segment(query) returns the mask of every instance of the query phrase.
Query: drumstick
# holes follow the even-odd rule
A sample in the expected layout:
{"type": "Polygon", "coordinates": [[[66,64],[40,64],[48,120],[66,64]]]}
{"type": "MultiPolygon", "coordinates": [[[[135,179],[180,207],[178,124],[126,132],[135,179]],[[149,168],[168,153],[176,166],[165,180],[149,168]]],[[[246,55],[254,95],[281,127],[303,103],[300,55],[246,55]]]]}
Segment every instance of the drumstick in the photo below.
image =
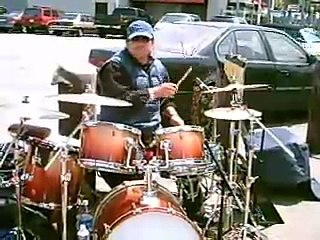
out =
{"type": "MultiPolygon", "coordinates": [[[[186,79],[193,69],[193,68],[194,67],[190,66],[185,73],[177,83],[176,86],[177,84],[177,91],[179,87],[184,80],[186,80],[186,79]]],[[[163,104],[166,99],[166,98],[161,101],[161,105],[163,104]]]]}

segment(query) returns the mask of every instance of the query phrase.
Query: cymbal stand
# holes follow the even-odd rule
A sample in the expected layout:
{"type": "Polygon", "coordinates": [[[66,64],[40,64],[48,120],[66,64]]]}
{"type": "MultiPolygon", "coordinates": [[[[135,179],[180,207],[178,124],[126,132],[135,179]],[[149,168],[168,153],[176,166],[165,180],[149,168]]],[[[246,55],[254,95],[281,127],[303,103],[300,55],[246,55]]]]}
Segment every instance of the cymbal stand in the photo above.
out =
{"type": "MultiPolygon", "coordinates": [[[[231,121],[229,131],[229,148],[227,151],[228,155],[228,165],[229,181],[234,191],[238,186],[237,181],[239,158],[239,152],[241,144],[242,131],[242,127],[243,123],[240,119],[236,121],[231,121]]],[[[234,224],[234,209],[235,207],[233,203],[234,200],[232,196],[229,196],[227,199],[226,215],[227,215],[226,227],[229,228],[234,224]]],[[[231,92],[232,94],[230,103],[231,107],[236,108],[242,105],[242,96],[243,92],[235,89],[231,92]]]]}
{"type": "Polygon", "coordinates": [[[21,211],[22,207],[21,198],[21,186],[22,176],[20,179],[19,172],[19,167],[18,163],[20,156],[19,146],[18,145],[20,136],[24,135],[23,134],[23,129],[25,122],[28,119],[22,118],[20,118],[20,125],[19,125],[17,133],[13,136],[13,140],[11,141],[4,154],[0,162],[0,166],[1,168],[3,164],[9,153],[12,148],[14,149],[14,157],[13,157],[15,168],[13,172],[13,182],[15,186],[15,192],[17,204],[17,213],[18,217],[17,230],[17,234],[18,240],[21,240],[26,239],[22,227],[22,215],[21,211]]]}
{"type": "MultiPolygon", "coordinates": [[[[218,172],[222,180],[222,183],[223,191],[229,190],[228,191],[228,192],[232,197],[240,211],[243,212],[244,210],[243,204],[235,192],[233,188],[229,182],[227,175],[221,162],[216,159],[214,154],[210,147],[209,143],[210,142],[206,141],[204,143],[212,160],[216,164],[218,172]]],[[[221,198],[220,213],[220,217],[219,224],[220,226],[218,230],[218,240],[222,240],[222,229],[223,217],[225,208],[223,207],[224,203],[225,196],[224,191],[222,195],[221,198]]],[[[207,220],[211,222],[212,219],[207,220]]]]}
{"type": "Polygon", "coordinates": [[[142,205],[154,205],[154,204],[159,202],[159,200],[156,196],[155,194],[156,194],[154,190],[153,185],[154,182],[152,178],[153,175],[152,174],[153,166],[152,166],[149,164],[145,166],[145,177],[146,189],[142,195],[141,199],[140,200],[142,205]]]}
{"type": "MultiPolygon", "coordinates": [[[[63,186],[61,203],[62,213],[62,221],[63,227],[62,236],[62,240],[67,240],[67,223],[68,201],[68,184],[71,180],[71,174],[68,170],[68,159],[69,161],[68,154],[68,149],[69,143],[71,140],[82,128],[83,121],[90,119],[94,113],[93,114],[90,110],[86,111],[87,110],[86,108],[83,112],[83,116],[82,120],[76,127],[68,137],[67,140],[64,145],[59,149],[62,154],[61,161],[61,181],[63,186]]],[[[59,151],[55,154],[55,158],[53,157],[53,162],[59,155],[59,151]]],[[[47,166],[52,162],[52,160],[51,160],[47,166]]]]}
{"type": "Polygon", "coordinates": [[[69,149],[69,143],[76,133],[81,130],[82,123],[81,121],[68,137],[65,143],[61,146],[59,146],[57,151],[47,164],[44,170],[48,170],[52,164],[56,161],[59,156],[61,156],[60,160],[61,168],[61,178],[60,176],[62,186],[61,197],[61,203],[62,225],[62,240],[67,240],[67,226],[68,194],[68,184],[71,180],[71,174],[68,170],[68,163],[69,157],[68,159],[69,149]]]}
{"type": "Polygon", "coordinates": [[[251,188],[257,177],[252,177],[252,171],[254,155],[253,134],[254,136],[254,121],[250,119],[249,142],[248,157],[248,161],[247,174],[245,182],[245,205],[244,214],[243,225],[242,240],[246,240],[248,232],[250,226],[248,224],[249,216],[251,212],[250,208],[251,198],[251,188]]]}
{"type": "Polygon", "coordinates": [[[14,139],[14,161],[15,169],[13,175],[13,176],[15,183],[15,188],[17,204],[18,216],[18,225],[17,229],[18,233],[18,240],[23,240],[27,238],[24,234],[22,227],[22,215],[21,211],[22,207],[21,196],[21,183],[22,179],[20,179],[19,172],[19,167],[18,162],[20,155],[19,147],[18,145],[19,137],[23,130],[22,130],[24,123],[26,119],[21,118],[20,123],[20,128],[21,130],[19,135],[18,133],[14,139]]]}
{"type": "MultiPolygon", "coordinates": [[[[86,121],[88,120],[97,121],[97,106],[93,105],[87,105],[84,107],[84,111],[82,113],[82,119],[86,121]]],[[[86,84],[85,87],[85,93],[93,93],[95,92],[91,84],[86,84]]]]}

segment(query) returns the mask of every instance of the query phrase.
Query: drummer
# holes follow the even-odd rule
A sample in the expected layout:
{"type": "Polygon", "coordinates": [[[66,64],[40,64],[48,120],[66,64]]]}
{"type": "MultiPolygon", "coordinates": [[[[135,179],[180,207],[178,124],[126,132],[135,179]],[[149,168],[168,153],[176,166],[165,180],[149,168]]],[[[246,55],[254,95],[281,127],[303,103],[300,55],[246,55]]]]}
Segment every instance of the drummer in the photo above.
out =
{"type": "MultiPolygon", "coordinates": [[[[142,132],[142,139],[146,147],[152,143],[154,132],[161,127],[162,117],[165,117],[169,124],[175,126],[184,125],[184,122],[175,109],[174,104],[168,99],[177,93],[177,85],[171,82],[167,70],[160,60],[153,57],[154,43],[154,32],[152,26],[144,21],[139,20],[130,24],[127,30],[127,34],[126,47],[122,50],[114,55],[103,65],[98,74],[98,87],[97,91],[99,95],[121,99],[131,102],[134,106],[125,108],[109,107],[101,107],[100,120],[124,124],[140,129],[142,132]],[[160,101],[165,98],[166,99],[161,105],[160,101]]],[[[124,180],[131,180],[127,177],[116,174],[106,173],[102,173],[103,178],[107,181],[111,188],[119,184],[124,180]]]]}

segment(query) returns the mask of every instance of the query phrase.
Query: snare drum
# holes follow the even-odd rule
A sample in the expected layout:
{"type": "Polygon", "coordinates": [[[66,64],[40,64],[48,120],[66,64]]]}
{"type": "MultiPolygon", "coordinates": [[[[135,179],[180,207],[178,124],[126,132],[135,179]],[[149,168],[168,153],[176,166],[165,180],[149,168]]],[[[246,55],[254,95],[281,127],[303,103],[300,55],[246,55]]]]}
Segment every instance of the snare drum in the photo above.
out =
{"type": "Polygon", "coordinates": [[[205,158],[204,143],[204,132],[203,128],[198,126],[187,125],[185,126],[180,126],[164,128],[156,131],[156,136],[158,144],[157,147],[157,155],[159,159],[162,163],[163,169],[166,169],[173,174],[180,175],[184,175],[197,174],[205,171],[209,164],[205,158]]]}
{"type": "Polygon", "coordinates": [[[102,171],[125,174],[131,174],[135,173],[134,160],[137,160],[137,155],[139,152],[139,148],[141,140],[141,131],[135,128],[126,125],[108,122],[88,122],[84,124],[82,132],[81,142],[80,163],[86,168],[102,171]]]}
{"type": "MultiPolygon", "coordinates": [[[[34,141],[30,143],[28,152],[25,163],[25,172],[31,175],[31,180],[27,181],[23,190],[23,194],[22,194],[24,203],[37,206],[42,208],[51,209],[59,208],[61,205],[61,191],[62,187],[61,176],[61,161],[62,156],[61,154],[56,155],[58,151],[54,143],[42,140],[38,142],[34,141]],[[55,155],[58,156],[54,161],[50,161],[55,155]]],[[[69,208],[76,204],[78,195],[83,178],[84,179],[83,170],[79,165],[77,161],[78,155],[78,151],[68,153],[67,160],[67,172],[71,174],[71,178],[68,184],[68,206],[69,208]]]]}
{"type": "Polygon", "coordinates": [[[132,181],[130,182],[125,182],[112,190],[100,203],[95,213],[94,220],[95,239],[112,240],[133,240],[131,239],[148,240],[152,239],[155,240],[175,240],[179,239],[188,240],[201,240],[201,234],[199,228],[187,218],[185,213],[174,196],[166,189],[158,185],[154,185],[151,194],[146,194],[146,184],[142,181],[132,181]]]}

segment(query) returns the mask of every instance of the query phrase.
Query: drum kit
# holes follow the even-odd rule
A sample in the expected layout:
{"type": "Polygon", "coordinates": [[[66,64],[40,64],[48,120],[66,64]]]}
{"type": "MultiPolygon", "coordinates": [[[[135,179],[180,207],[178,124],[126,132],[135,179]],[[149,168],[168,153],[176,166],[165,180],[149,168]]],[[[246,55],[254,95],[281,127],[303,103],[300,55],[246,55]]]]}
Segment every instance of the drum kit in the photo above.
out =
{"type": "MultiPolygon", "coordinates": [[[[95,106],[131,107],[131,104],[125,101],[99,96],[89,91],[81,94],[63,94],[49,97],[61,101],[86,105],[81,122],[63,142],[55,143],[47,140],[50,130],[26,124],[29,119],[63,119],[71,117],[64,113],[38,108],[29,102],[26,96],[20,104],[0,104],[2,110],[13,110],[19,117],[20,123],[9,128],[13,141],[1,149],[0,169],[9,162],[13,165],[12,176],[0,180],[0,187],[14,186],[16,190],[17,209],[21,209],[22,204],[37,206],[42,209],[61,211],[62,229],[62,239],[67,240],[68,225],[67,214],[70,208],[88,205],[86,201],[78,201],[85,170],[90,170],[131,175],[144,174],[144,180],[126,181],[109,192],[98,203],[91,218],[80,219],[77,228],[90,234],[83,239],[105,239],[128,240],[137,235],[139,239],[173,239],[196,240],[205,239],[210,228],[214,226],[217,233],[214,239],[262,239],[261,235],[257,229],[251,210],[251,187],[255,180],[252,176],[252,167],[254,159],[253,147],[249,143],[248,151],[240,158],[241,139],[244,120],[250,122],[249,141],[253,133],[255,122],[265,128],[258,118],[262,116],[260,112],[246,108],[242,102],[243,90],[260,88],[266,86],[233,84],[223,88],[214,88],[206,86],[201,80],[197,79],[206,88],[205,93],[232,92],[231,107],[211,109],[205,112],[205,116],[215,121],[222,120],[230,122],[230,147],[225,151],[215,139],[213,144],[205,140],[203,127],[189,125],[164,128],[155,132],[155,155],[146,159],[145,154],[147,147],[142,143],[140,130],[123,124],[97,121],[96,112],[87,110],[95,106]],[[153,173],[166,172],[180,186],[178,181],[192,176],[211,177],[210,186],[205,198],[203,215],[207,218],[205,226],[202,230],[197,223],[190,220],[181,205],[181,196],[176,196],[154,180],[153,173]],[[243,177],[239,171],[244,165],[247,170],[243,177]],[[75,141],[74,136],[80,131],[80,139],[75,141]],[[241,212],[241,220],[237,219],[235,212],[241,212]],[[7,160],[10,153],[14,156],[7,160]],[[209,201],[215,198],[221,201],[209,201]]],[[[18,239],[24,239],[22,228],[21,212],[18,210],[18,239]]],[[[274,135],[269,133],[278,141],[274,135]]]]}

